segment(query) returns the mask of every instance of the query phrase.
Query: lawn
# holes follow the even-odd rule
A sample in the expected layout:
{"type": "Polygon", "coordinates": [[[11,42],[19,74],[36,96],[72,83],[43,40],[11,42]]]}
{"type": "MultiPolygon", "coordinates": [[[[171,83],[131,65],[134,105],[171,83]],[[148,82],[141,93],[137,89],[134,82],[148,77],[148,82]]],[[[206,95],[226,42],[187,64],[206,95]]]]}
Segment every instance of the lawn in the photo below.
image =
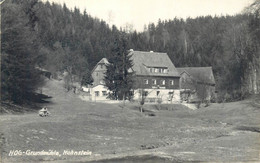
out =
{"type": "Polygon", "coordinates": [[[52,96],[51,101],[47,106],[51,113],[51,117],[40,117],[34,112],[18,115],[6,114],[0,116],[0,123],[2,159],[3,162],[34,162],[38,161],[59,162],[72,162],[79,161],[84,162],[88,161],[97,162],[104,160],[108,162],[121,162],[127,158],[129,162],[133,161],[148,162],[155,159],[155,162],[165,161],[176,161],[180,162],[187,161],[260,161],[259,156],[260,147],[259,126],[260,108],[251,104],[251,100],[221,104],[212,104],[208,107],[195,110],[191,110],[181,105],[160,105],[161,110],[157,110],[158,106],[145,105],[144,108],[148,110],[153,110],[154,116],[149,116],[148,113],[140,113],[137,108],[137,104],[127,104],[125,107],[120,104],[108,104],[83,101],[76,95],[71,92],[66,92],[63,88],[62,81],[49,80],[42,89],[44,94],[52,96]],[[33,151],[47,151],[52,150],[60,153],[60,156],[28,156],[24,154],[21,156],[9,156],[10,150],[33,151]],[[71,151],[87,151],[92,154],[81,156],[63,155],[64,150],[71,151]]]}

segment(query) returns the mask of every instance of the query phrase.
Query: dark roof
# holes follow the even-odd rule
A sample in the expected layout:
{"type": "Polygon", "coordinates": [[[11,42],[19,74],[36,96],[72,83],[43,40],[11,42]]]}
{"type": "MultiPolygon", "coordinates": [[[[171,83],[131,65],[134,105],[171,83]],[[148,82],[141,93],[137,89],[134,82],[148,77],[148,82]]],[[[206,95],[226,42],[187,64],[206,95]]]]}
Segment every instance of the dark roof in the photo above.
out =
{"type": "Polygon", "coordinates": [[[158,76],[174,76],[178,77],[180,76],[174,65],[166,53],[152,52],[134,51],[132,51],[128,54],[131,55],[131,59],[133,62],[133,66],[132,68],[134,72],[135,70],[136,75],[158,76]],[[148,68],[150,67],[167,68],[169,69],[168,73],[151,73],[148,68]]]}
{"type": "Polygon", "coordinates": [[[183,67],[181,68],[177,68],[178,72],[179,70],[180,75],[185,72],[193,78],[199,81],[204,80],[206,81],[203,81],[209,84],[215,84],[215,81],[212,69],[212,67],[183,67]]]}

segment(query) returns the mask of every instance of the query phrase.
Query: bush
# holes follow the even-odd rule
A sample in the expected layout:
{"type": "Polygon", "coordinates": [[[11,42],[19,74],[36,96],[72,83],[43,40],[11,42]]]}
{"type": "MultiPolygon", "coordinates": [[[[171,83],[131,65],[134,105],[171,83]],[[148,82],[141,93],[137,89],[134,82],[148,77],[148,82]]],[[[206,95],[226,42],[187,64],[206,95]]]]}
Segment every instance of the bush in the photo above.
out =
{"type": "Polygon", "coordinates": [[[162,98],[158,98],[157,101],[158,104],[161,104],[162,102],[162,98]]]}

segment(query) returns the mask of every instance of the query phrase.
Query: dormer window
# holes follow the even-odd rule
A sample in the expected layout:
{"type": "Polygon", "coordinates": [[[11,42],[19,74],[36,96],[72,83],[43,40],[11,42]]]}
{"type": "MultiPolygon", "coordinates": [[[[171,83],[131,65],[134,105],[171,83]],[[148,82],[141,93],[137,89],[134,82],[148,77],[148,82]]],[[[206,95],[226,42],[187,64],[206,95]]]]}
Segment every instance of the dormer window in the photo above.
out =
{"type": "Polygon", "coordinates": [[[153,68],[149,68],[150,72],[153,73],[154,73],[155,69],[153,68]]]}
{"type": "Polygon", "coordinates": [[[144,79],[144,83],[147,84],[148,84],[148,79],[144,79]]]}
{"type": "Polygon", "coordinates": [[[155,67],[149,67],[149,69],[148,69],[150,73],[168,73],[168,68],[164,67],[163,68],[155,67]]]}

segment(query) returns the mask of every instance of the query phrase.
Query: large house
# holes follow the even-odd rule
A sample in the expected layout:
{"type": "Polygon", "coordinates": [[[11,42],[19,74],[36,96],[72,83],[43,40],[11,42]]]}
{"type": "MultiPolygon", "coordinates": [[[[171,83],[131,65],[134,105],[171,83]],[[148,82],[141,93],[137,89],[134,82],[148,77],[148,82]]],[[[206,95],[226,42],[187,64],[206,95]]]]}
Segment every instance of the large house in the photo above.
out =
{"type": "Polygon", "coordinates": [[[212,69],[212,67],[185,67],[181,68],[177,68],[180,74],[180,85],[182,97],[182,100],[193,102],[202,100],[206,100],[208,101],[215,97],[215,81],[212,69]]]}
{"type": "Polygon", "coordinates": [[[131,58],[129,58],[133,61],[133,65],[132,69],[135,73],[134,96],[135,100],[141,99],[142,91],[145,91],[146,99],[147,101],[151,101],[155,102],[160,99],[164,102],[171,102],[180,100],[179,84],[179,80],[180,76],[179,73],[170,59],[166,53],[161,53],[150,51],[151,52],[136,51],[130,50],[129,56],[130,54],[131,58]]]}
{"type": "MultiPolygon", "coordinates": [[[[134,100],[139,100],[145,96],[145,100],[149,102],[156,102],[169,103],[183,101],[197,101],[199,96],[203,96],[207,100],[211,99],[214,94],[215,90],[215,81],[213,73],[211,67],[192,67],[176,68],[166,53],[162,53],[150,51],[151,52],[138,51],[130,50],[128,54],[133,63],[133,67],[128,71],[134,72],[135,76],[134,77],[135,82],[132,91],[134,100]]],[[[104,79],[106,70],[107,70],[105,65],[109,63],[107,59],[103,57],[97,64],[94,68],[92,72],[92,77],[94,81],[91,88],[83,88],[83,90],[89,93],[89,99],[93,101],[110,100],[106,98],[109,92],[109,91],[105,85],[104,79]]]]}

